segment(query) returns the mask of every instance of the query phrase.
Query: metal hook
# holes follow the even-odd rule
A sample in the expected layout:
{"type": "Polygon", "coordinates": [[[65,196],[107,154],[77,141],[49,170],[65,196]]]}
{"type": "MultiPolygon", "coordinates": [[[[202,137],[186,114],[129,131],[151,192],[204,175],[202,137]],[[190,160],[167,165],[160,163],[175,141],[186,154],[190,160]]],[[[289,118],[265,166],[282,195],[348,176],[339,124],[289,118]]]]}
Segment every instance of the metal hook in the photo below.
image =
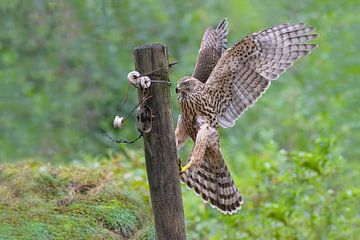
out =
{"type": "Polygon", "coordinates": [[[137,128],[140,133],[148,133],[151,131],[152,125],[152,119],[155,117],[152,115],[152,111],[150,107],[146,105],[142,106],[138,106],[140,107],[137,109],[137,128]]]}

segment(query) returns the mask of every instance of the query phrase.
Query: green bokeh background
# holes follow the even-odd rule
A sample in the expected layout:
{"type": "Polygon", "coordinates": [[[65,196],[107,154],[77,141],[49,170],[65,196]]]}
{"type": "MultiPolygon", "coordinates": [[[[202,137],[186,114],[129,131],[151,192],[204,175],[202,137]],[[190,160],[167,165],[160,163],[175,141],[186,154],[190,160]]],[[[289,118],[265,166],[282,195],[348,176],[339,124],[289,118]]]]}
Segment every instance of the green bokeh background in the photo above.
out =
{"type": "MultiPolygon", "coordinates": [[[[0,162],[34,159],[55,164],[94,161],[113,154],[134,154],[142,156],[142,141],[131,145],[117,146],[103,136],[105,132],[117,137],[132,139],[137,135],[134,115],[123,130],[113,130],[112,125],[113,115],[125,115],[135,106],[137,98],[134,89],[130,89],[128,102],[123,108],[119,108],[127,93],[128,85],[126,74],[134,69],[132,50],[135,46],[147,43],[164,43],[169,49],[170,60],[177,60],[181,62],[171,70],[171,80],[174,84],[182,76],[191,74],[196,58],[201,38],[206,27],[216,24],[226,16],[229,22],[229,46],[246,35],[273,25],[286,22],[294,23],[301,22],[316,27],[320,37],[315,42],[320,45],[312,54],[301,60],[270,87],[267,93],[257,102],[256,106],[246,112],[233,129],[222,129],[222,150],[236,181],[248,204],[243,213],[227,218],[210,209],[190,192],[183,192],[189,233],[194,239],[249,238],[280,238],[292,236],[297,239],[355,238],[355,227],[359,228],[358,195],[359,191],[360,121],[360,56],[360,27],[359,1],[262,1],[258,0],[250,1],[182,1],[148,0],[144,1],[112,0],[71,0],[67,1],[43,0],[0,0],[0,162]],[[290,189],[295,191],[293,198],[303,200],[301,195],[309,191],[310,202],[287,205],[290,189]],[[346,211],[339,206],[343,195],[350,197],[346,211]],[[273,189],[274,178],[285,184],[282,192],[277,188],[273,189]],[[309,182],[301,178],[297,170],[304,171],[305,176],[316,176],[309,182]],[[268,208],[281,212],[285,220],[280,220],[268,208]],[[256,196],[261,200],[260,192],[267,196],[258,205],[254,204],[256,196]],[[323,199],[329,200],[325,209],[320,210],[314,206],[323,206],[323,199]],[[321,223],[311,222],[314,210],[321,223]],[[329,189],[337,195],[326,198],[329,189]],[[293,209],[296,214],[288,213],[286,209],[293,209]],[[287,176],[293,169],[296,176],[292,176],[287,176]],[[320,166],[307,167],[315,162],[320,166]],[[309,212],[296,212],[300,208],[309,212]],[[340,220],[350,222],[340,225],[340,220]]],[[[173,91],[174,120],[179,112],[173,91]]],[[[181,154],[186,156],[191,148],[190,143],[181,154]]]]}

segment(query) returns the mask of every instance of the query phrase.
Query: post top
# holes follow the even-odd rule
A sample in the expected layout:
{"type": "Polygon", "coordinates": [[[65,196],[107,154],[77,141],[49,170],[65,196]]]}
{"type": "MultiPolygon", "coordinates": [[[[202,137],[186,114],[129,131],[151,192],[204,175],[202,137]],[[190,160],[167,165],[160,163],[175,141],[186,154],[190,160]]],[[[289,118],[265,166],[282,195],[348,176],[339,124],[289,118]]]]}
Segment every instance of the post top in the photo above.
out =
{"type": "Polygon", "coordinates": [[[138,46],[134,48],[134,51],[143,49],[156,48],[154,49],[159,48],[166,48],[165,45],[164,45],[160,43],[155,43],[153,44],[145,44],[138,46]]]}

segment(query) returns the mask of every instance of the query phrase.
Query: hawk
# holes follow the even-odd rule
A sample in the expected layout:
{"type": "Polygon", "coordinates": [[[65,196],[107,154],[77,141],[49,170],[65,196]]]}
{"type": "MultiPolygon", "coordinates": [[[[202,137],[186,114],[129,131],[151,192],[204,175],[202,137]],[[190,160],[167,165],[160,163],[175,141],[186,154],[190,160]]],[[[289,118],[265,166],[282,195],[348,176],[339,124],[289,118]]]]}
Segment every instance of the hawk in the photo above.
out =
{"type": "Polygon", "coordinates": [[[220,141],[219,126],[226,128],[233,127],[237,119],[250,107],[255,103],[268,88],[272,80],[275,80],[291,66],[294,61],[310,53],[318,45],[306,43],[307,41],[317,38],[319,34],[313,33],[316,28],[306,26],[302,23],[298,24],[280,24],[252,34],[245,37],[227,50],[227,44],[228,24],[226,18],[215,29],[211,27],[207,28],[203,36],[195,68],[192,75],[181,78],[178,82],[176,88],[177,98],[180,108],[180,112],[175,133],[177,152],[189,137],[195,142],[186,166],[182,166],[179,158],[180,177],[182,182],[186,183],[188,187],[193,189],[202,199],[226,214],[236,213],[241,207],[243,200],[228,170],[220,150],[220,141]]]}

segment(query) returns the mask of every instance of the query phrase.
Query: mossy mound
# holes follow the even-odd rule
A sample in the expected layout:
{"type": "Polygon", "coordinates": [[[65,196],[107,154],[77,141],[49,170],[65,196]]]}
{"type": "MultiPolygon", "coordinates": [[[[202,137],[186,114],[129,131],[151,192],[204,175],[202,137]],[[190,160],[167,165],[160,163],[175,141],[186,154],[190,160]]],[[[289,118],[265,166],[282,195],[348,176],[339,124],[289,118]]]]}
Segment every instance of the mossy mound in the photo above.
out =
{"type": "Polygon", "coordinates": [[[0,239],[113,239],[154,239],[154,234],[150,210],[144,202],[141,196],[136,196],[133,192],[126,189],[123,182],[119,181],[119,170],[107,165],[94,168],[88,168],[71,165],[64,167],[54,167],[36,162],[5,164],[0,166],[0,239]]]}

